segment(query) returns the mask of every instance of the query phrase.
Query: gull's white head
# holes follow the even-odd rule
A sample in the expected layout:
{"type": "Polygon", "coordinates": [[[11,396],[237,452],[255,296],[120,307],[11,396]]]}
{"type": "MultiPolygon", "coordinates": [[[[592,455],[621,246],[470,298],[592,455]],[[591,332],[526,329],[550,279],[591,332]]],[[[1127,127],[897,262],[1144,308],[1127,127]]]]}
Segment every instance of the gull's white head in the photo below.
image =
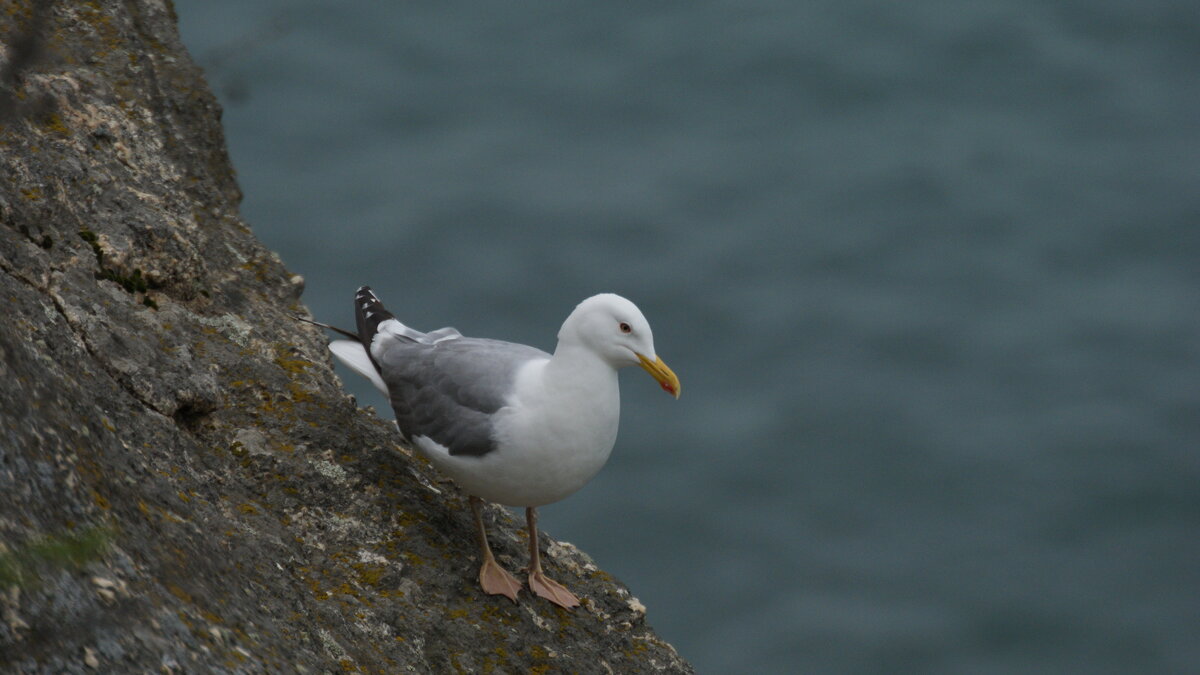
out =
{"type": "Polygon", "coordinates": [[[558,334],[559,345],[582,346],[594,352],[615,368],[639,364],[658,381],[664,390],[678,398],[680,391],[679,380],[655,352],[652,332],[649,323],[635,304],[619,295],[607,293],[593,296],[581,302],[567,318],[558,334]]]}

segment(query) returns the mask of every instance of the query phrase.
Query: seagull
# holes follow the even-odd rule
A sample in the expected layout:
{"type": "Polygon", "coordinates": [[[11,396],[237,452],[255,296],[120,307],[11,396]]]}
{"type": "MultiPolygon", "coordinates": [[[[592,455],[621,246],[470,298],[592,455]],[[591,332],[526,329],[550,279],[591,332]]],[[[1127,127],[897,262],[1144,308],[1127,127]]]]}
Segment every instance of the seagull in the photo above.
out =
{"type": "Polygon", "coordinates": [[[482,515],[483,500],[525,509],[529,540],[528,586],[533,593],[567,610],[580,605],[579,598],[543,572],[538,545],[537,508],[560,500],[582,488],[607,463],[617,435],[620,405],[617,370],[634,364],[644,368],[671,396],[680,397],[680,381],[655,351],[650,324],[633,302],[612,293],[595,295],[578,304],[561,326],[553,355],[526,345],[490,339],[465,337],[452,327],[424,333],[398,322],[367,285],[355,292],[356,334],[319,323],[353,339],[334,340],[329,348],[340,361],[367,379],[390,400],[402,438],[468,493],[482,561],[477,581],[486,594],[505,596],[515,603],[522,584],[498,564],[489,545],[482,515]]]}

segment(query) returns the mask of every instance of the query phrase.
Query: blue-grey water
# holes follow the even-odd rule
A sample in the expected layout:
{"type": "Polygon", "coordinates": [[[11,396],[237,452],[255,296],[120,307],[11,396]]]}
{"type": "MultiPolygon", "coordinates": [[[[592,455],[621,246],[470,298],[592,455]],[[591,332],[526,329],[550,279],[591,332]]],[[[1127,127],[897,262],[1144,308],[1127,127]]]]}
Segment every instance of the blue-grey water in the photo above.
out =
{"type": "MultiPolygon", "coordinates": [[[[587,550],[648,605],[648,620],[704,673],[1182,673],[1200,670],[1200,13],[1192,0],[793,2],[489,3],[176,0],[184,37],[225,106],[224,122],[250,226],[307,284],[305,300],[320,320],[352,325],[352,290],[369,283],[406,322],[552,347],[558,326],[577,301],[597,291],[618,291],[639,303],[654,327],[658,351],[682,378],[683,397],[674,402],[637,368],[623,375],[623,428],[611,463],[583,492],[541,511],[548,531],[587,550]]],[[[343,378],[364,404],[387,405],[348,372],[343,378]]]]}

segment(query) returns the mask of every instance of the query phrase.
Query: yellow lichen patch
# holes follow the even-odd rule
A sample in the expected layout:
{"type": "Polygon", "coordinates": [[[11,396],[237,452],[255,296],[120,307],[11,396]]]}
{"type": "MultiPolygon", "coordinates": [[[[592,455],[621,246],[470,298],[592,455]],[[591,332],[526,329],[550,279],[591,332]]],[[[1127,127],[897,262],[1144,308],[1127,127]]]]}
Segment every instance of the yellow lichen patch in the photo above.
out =
{"type": "Polygon", "coordinates": [[[314,596],[318,599],[325,599],[329,594],[321,590],[320,584],[317,580],[310,577],[304,577],[303,580],[314,596]]]}
{"type": "Polygon", "coordinates": [[[185,602],[190,604],[194,602],[192,596],[186,591],[177,585],[169,584],[166,589],[173,595],[185,602]]]}
{"type": "Polygon", "coordinates": [[[530,656],[535,659],[542,660],[549,658],[547,650],[539,645],[531,645],[529,652],[530,656]]]}
{"type": "MultiPolygon", "coordinates": [[[[111,52],[121,49],[124,45],[118,28],[114,26],[112,20],[104,11],[100,2],[83,2],[79,9],[79,16],[92,27],[100,43],[96,52],[97,57],[107,57],[111,52]]],[[[127,88],[129,83],[125,82],[127,88]]]]}
{"type": "Polygon", "coordinates": [[[492,650],[496,657],[489,656],[484,658],[482,665],[481,672],[487,675],[496,671],[497,668],[501,668],[503,672],[507,672],[507,666],[509,658],[506,650],[501,647],[496,647],[492,650]]]}
{"type": "Polygon", "coordinates": [[[269,277],[269,268],[267,260],[255,260],[244,263],[239,267],[243,270],[252,271],[258,281],[266,283],[269,277]]]}
{"type": "Polygon", "coordinates": [[[382,565],[367,563],[356,563],[351,566],[358,576],[359,583],[374,587],[379,583],[386,570],[382,565]]]}
{"type": "MultiPolygon", "coordinates": [[[[401,528],[409,528],[423,520],[419,518],[415,513],[407,511],[399,511],[394,514],[394,519],[401,528]]],[[[391,534],[395,537],[402,537],[405,533],[398,529],[391,534]]]]}
{"type": "Polygon", "coordinates": [[[185,519],[169,511],[160,508],[159,511],[162,518],[166,521],[174,523],[183,523],[187,521],[185,519]]]}
{"type": "Polygon", "coordinates": [[[313,365],[311,362],[300,358],[286,358],[282,356],[278,356],[274,360],[277,365],[286,371],[292,374],[296,374],[303,373],[305,370],[313,365]]]}
{"type": "Polygon", "coordinates": [[[551,666],[547,662],[550,657],[547,650],[539,645],[532,645],[527,652],[532,661],[539,662],[535,665],[531,666],[528,672],[532,675],[544,675],[550,671],[551,666]]]}
{"type": "Polygon", "coordinates": [[[487,604],[483,606],[480,616],[487,624],[494,625],[498,623],[503,625],[510,626],[518,623],[518,619],[514,615],[509,612],[502,610],[500,605],[494,604],[487,604]]]}
{"type": "Polygon", "coordinates": [[[64,136],[70,135],[70,131],[63,122],[62,118],[56,113],[52,113],[42,118],[40,126],[43,131],[55,133],[64,136]]]}
{"type": "Polygon", "coordinates": [[[615,579],[609,574],[600,570],[593,570],[586,573],[587,579],[598,579],[609,584],[616,583],[615,579]]]}
{"type": "Polygon", "coordinates": [[[289,382],[288,388],[291,399],[295,402],[301,403],[310,401],[315,397],[307,391],[294,382],[289,382]]]}

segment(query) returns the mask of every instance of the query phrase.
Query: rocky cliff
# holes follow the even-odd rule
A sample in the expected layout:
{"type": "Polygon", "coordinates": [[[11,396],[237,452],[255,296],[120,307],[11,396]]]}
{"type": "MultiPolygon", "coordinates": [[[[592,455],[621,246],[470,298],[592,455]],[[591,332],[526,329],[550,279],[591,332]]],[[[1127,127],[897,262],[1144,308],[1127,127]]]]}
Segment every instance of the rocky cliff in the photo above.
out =
{"type": "MultiPolygon", "coordinates": [[[[0,447],[0,672],[690,672],[689,666],[645,624],[644,607],[622,586],[571,546],[544,539],[548,571],[588,599],[572,613],[526,595],[520,605],[479,593],[474,583],[477,559],[465,497],[398,442],[394,428],[346,397],[331,369],[323,335],[289,316],[308,313],[300,301],[303,285],[238,217],[239,194],[224,147],[219,108],[180,42],[170,1],[0,3],[0,447]]],[[[494,508],[493,545],[510,570],[524,563],[523,537],[510,513],[494,508]]]]}

